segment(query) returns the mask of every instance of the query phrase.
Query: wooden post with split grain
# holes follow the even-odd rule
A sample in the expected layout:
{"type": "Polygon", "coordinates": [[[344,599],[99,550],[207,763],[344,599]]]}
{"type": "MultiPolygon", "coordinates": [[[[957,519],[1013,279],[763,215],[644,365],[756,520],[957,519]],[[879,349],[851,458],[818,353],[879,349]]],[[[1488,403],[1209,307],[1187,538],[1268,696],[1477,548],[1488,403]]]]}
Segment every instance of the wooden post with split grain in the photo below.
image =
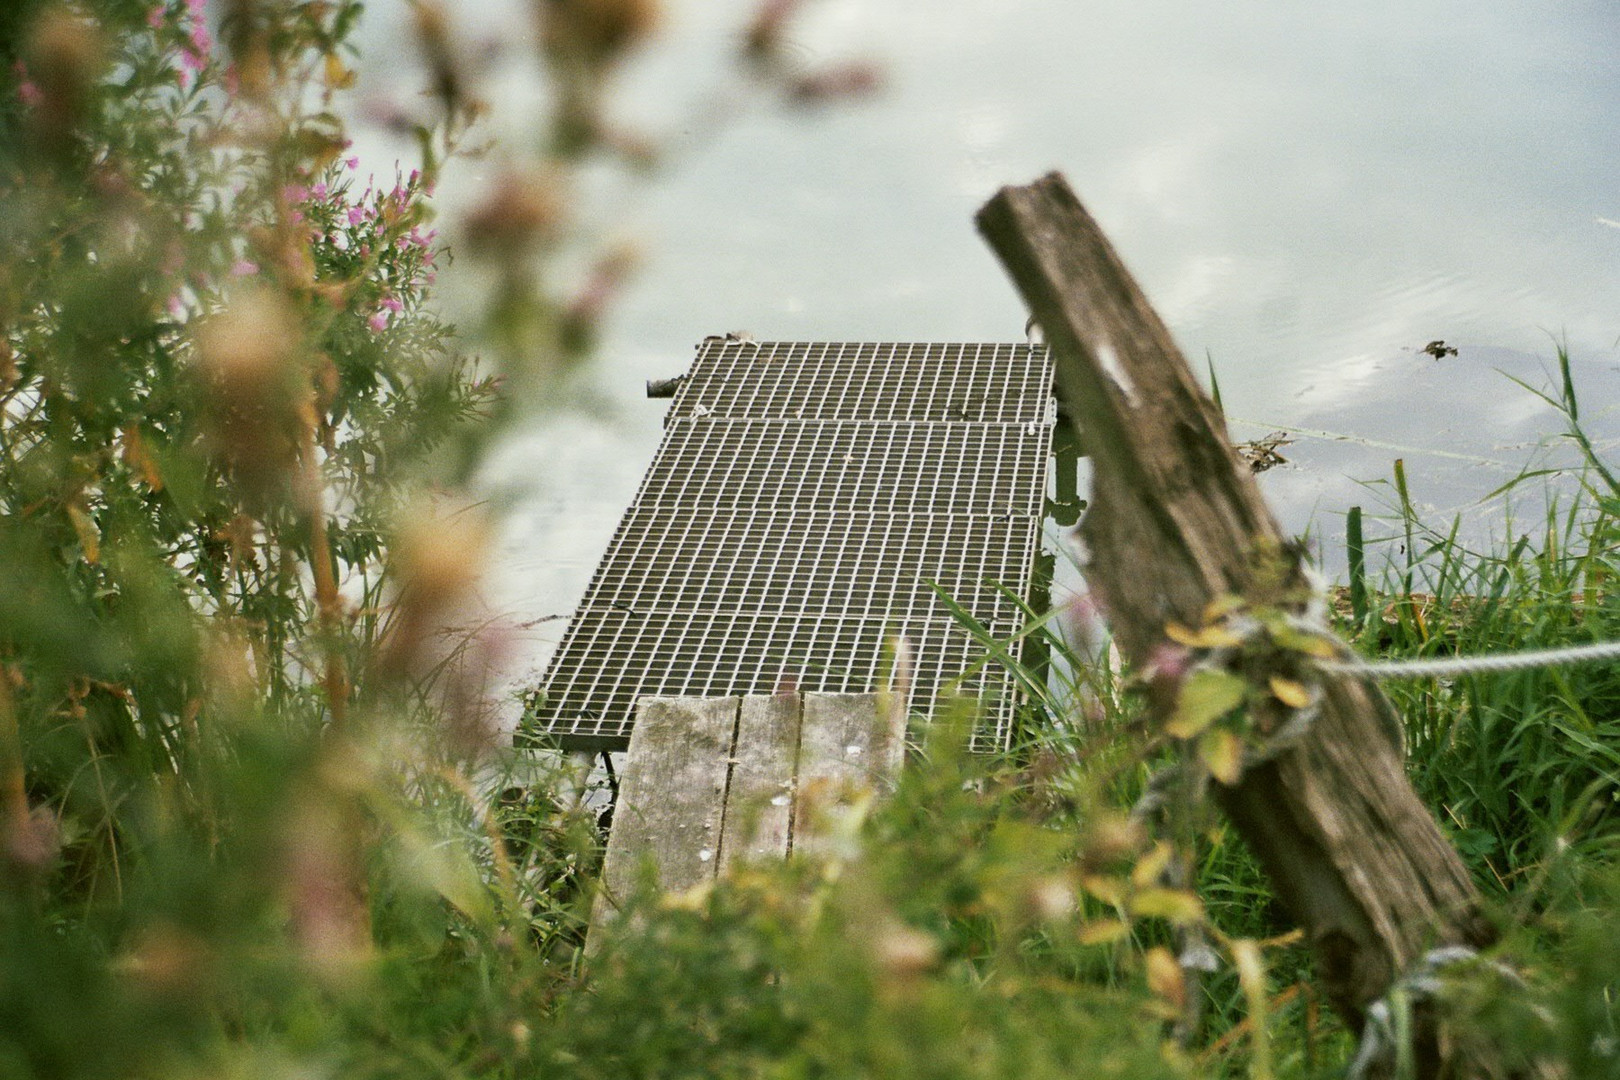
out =
{"type": "MultiPolygon", "coordinates": [[[[1285,551],[1284,538],[1248,470],[1238,466],[1216,407],[1200,388],[1159,317],[1061,175],[1053,173],[1027,186],[1004,188],[981,209],[976,221],[1040,324],[1055,355],[1058,394],[1091,459],[1092,493],[1080,532],[1089,554],[1085,575],[1104,607],[1124,656],[1142,664],[1164,643],[1167,623],[1199,626],[1206,604],[1223,594],[1248,595],[1262,554],[1285,551]]],[[[1460,859],[1406,779],[1394,710],[1376,686],[1362,678],[1325,676],[1322,712],[1300,744],[1247,771],[1234,786],[1213,785],[1220,806],[1259,857],[1279,897],[1305,929],[1330,1001],[1358,1029],[1369,1006],[1432,947],[1449,944],[1482,946],[1492,935],[1476,912],[1477,893],[1460,859]]],[[[1428,1074],[1441,1067],[1438,1043],[1430,1039],[1428,1059],[1428,1074]]]]}

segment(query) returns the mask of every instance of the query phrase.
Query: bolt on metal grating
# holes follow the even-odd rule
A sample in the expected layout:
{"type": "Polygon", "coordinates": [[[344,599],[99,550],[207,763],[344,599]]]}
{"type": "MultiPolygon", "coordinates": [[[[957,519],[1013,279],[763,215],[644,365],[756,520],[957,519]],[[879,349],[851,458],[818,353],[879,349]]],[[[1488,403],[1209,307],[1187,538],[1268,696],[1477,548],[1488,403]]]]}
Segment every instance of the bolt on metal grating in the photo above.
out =
{"type": "Polygon", "coordinates": [[[527,710],[518,741],[582,750],[627,746],[638,696],[708,696],[795,691],[843,693],[879,689],[896,635],[912,647],[912,702],[929,707],[943,689],[980,699],[983,719],[973,738],[976,749],[1004,748],[1013,735],[1014,686],[934,590],[933,583],[1000,641],[1013,637],[1024,623],[1018,598],[1029,597],[1042,525],[1053,425],[1052,368],[1046,347],[1007,344],[769,343],[710,338],[703,343],[669,410],[664,438],[527,710]]]}

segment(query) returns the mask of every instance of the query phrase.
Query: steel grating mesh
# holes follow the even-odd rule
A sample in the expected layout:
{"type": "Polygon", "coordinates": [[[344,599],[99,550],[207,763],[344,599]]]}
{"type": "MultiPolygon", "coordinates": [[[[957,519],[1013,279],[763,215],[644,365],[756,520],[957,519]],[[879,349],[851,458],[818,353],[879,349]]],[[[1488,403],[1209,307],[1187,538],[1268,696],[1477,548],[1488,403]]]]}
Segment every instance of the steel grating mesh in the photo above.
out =
{"type": "Polygon", "coordinates": [[[928,584],[932,581],[1001,641],[1021,627],[1022,611],[1010,596],[1027,597],[1041,530],[1052,431],[1051,364],[1044,346],[960,344],[768,343],[707,338],[671,406],[662,443],[532,700],[520,738],[583,748],[626,746],[636,698],[645,694],[715,696],[794,689],[805,692],[862,692],[876,688],[893,635],[906,636],[914,656],[913,701],[924,705],[951,682],[984,703],[984,720],[973,741],[981,750],[1008,744],[1015,702],[1011,684],[928,584]]]}

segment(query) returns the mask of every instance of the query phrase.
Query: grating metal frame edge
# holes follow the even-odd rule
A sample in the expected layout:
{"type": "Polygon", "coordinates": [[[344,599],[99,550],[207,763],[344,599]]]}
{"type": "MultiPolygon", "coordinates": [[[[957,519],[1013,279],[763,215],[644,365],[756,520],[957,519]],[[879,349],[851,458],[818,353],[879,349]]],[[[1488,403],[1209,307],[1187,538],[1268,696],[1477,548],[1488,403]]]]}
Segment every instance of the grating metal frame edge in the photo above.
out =
{"type": "MultiPolygon", "coordinates": [[[[619,610],[603,596],[602,583],[626,530],[668,501],[667,478],[658,474],[658,464],[690,441],[697,430],[776,425],[778,430],[836,427],[842,429],[910,428],[954,432],[953,437],[994,431],[1035,445],[1028,477],[1029,498],[1016,512],[1023,526],[1015,531],[1008,585],[1027,596],[1040,549],[1042,512],[1050,469],[1050,435],[1056,417],[1050,396],[1051,363],[1044,347],[992,344],[964,344],[723,342],[711,340],[700,345],[688,376],[677,389],[656,454],[556,651],[541,686],[530,703],[553,696],[565,656],[590,649],[584,638],[592,614],[605,604],[609,613],[619,610]],[[774,415],[750,416],[717,411],[692,416],[693,408],[716,391],[704,378],[723,368],[749,375],[748,365],[787,359],[830,356],[839,364],[925,363],[954,356],[958,365],[1016,363],[1025,400],[1015,401],[1009,413],[994,419],[939,415],[938,400],[914,393],[907,407],[923,401],[927,417],[860,415],[863,410],[898,411],[874,395],[867,383],[882,386],[883,371],[868,375],[860,394],[826,392],[815,416],[785,416],[778,397],[774,415]]],[[[575,749],[619,749],[628,741],[629,717],[617,726],[604,716],[583,727],[576,723],[536,724],[532,709],[517,737],[519,745],[549,745],[560,741],[575,749]]],[[[1005,748],[1011,736],[1017,684],[992,669],[978,679],[996,700],[973,739],[975,749],[1005,748]]],[[[785,613],[738,608],[710,611],[688,606],[635,613],[686,618],[771,619],[785,613]]],[[[1002,519],[1009,514],[966,513],[934,514],[909,507],[889,514],[912,522],[931,517],[960,521],[1002,519]]],[[[1022,617],[1007,622],[1007,613],[984,611],[1004,640],[1018,632],[1022,617]]],[[[664,683],[647,688],[643,678],[622,669],[616,675],[638,693],[668,691],[664,683]]],[[[911,609],[905,616],[908,631],[921,620],[939,629],[955,623],[911,609]]],[[[945,682],[948,676],[919,661],[919,690],[933,691],[921,682],[945,682]]],[[[790,619],[840,621],[836,613],[785,612],[790,619]]],[[[777,514],[781,507],[767,502],[754,510],[777,514]]],[[[863,613],[866,625],[873,625],[876,612],[863,613]]],[[[813,519],[837,510],[810,510],[813,519]]],[[[756,692],[769,692],[757,679],[752,685],[756,692]]],[[[872,689],[849,682],[842,689],[872,689]]]]}

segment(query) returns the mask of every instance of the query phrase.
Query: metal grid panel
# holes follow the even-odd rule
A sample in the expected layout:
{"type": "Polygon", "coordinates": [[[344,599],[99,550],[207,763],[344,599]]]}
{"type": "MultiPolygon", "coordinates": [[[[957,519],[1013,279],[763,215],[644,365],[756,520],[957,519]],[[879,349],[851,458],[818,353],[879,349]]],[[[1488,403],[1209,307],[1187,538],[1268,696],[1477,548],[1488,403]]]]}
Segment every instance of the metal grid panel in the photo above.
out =
{"type": "Polygon", "coordinates": [[[1051,371],[1045,348],[1003,344],[792,343],[732,342],[708,339],[675,404],[674,415],[822,420],[845,419],[943,423],[966,422],[1011,424],[1048,421],[1051,371]]]}
{"type": "MultiPolygon", "coordinates": [[[[859,692],[875,688],[890,637],[905,634],[915,656],[914,694],[921,703],[974,667],[983,655],[928,584],[933,581],[1002,639],[1018,630],[1020,609],[999,587],[1027,595],[1041,524],[1052,423],[1051,366],[1045,348],[1001,345],[740,342],[708,339],[669,410],[665,438],[584,597],[535,698],[525,733],[579,746],[621,746],[627,743],[635,699],[644,694],[706,696],[777,691],[859,692]]],[[[977,746],[1006,745],[1014,702],[1004,676],[991,665],[962,681],[961,691],[984,697],[988,712],[977,746]]]]}
{"type": "Polygon", "coordinates": [[[857,514],[882,511],[963,515],[1035,515],[1041,513],[1044,491],[1029,486],[1035,474],[1044,475],[1050,428],[1043,420],[1021,424],[911,423],[872,421],[736,420],[685,416],[671,419],[669,433],[644,482],[637,503],[664,506],[723,506],[745,512],[780,505],[857,514]]]}
{"type": "Polygon", "coordinates": [[[1016,619],[1017,606],[987,581],[1018,582],[1027,574],[1024,546],[1029,519],[978,517],[952,520],[887,513],[845,514],[774,508],[755,512],[749,523],[754,535],[771,538],[768,545],[746,543],[719,524],[720,514],[642,506],[634,509],[621,526],[597,575],[588,606],[636,613],[663,610],[709,611],[760,610],[807,616],[858,616],[875,620],[950,619],[951,613],[928,583],[933,582],[984,622],[1016,619]]]}
{"type": "MultiPolygon", "coordinates": [[[[973,669],[985,651],[954,623],[932,620],[889,624],[860,617],[787,618],[770,611],[704,612],[657,611],[644,615],[589,608],[580,612],[548,676],[546,700],[540,710],[545,734],[568,745],[618,745],[626,741],[635,700],[641,694],[715,696],[784,691],[845,693],[870,691],[884,667],[891,634],[902,633],[914,649],[913,700],[930,701],[946,683],[973,669]]],[[[955,687],[961,694],[983,697],[992,722],[979,741],[1001,739],[1012,702],[1000,699],[1007,689],[1000,675],[986,668],[955,687]]],[[[989,628],[1003,638],[1017,629],[1010,622],[989,628]]]]}

